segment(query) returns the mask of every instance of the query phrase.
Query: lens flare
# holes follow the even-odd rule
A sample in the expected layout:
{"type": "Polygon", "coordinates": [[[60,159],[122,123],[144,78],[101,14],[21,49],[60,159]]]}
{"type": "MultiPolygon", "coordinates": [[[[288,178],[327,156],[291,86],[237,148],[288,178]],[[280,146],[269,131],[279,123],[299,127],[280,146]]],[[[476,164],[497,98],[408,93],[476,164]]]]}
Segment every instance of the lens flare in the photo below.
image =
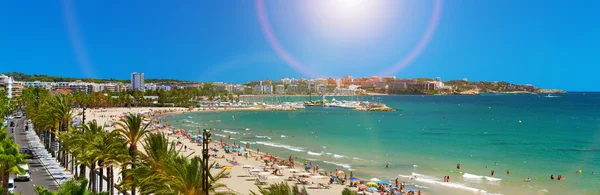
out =
{"type": "Polygon", "coordinates": [[[94,78],[96,77],[94,69],[85,46],[85,44],[79,31],[79,27],[76,19],[75,10],[73,7],[73,0],[63,0],[62,7],[68,34],[68,38],[71,44],[77,60],[82,70],[86,76],[94,78]]]}
{"type": "MultiPolygon", "coordinates": [[[[303,64],[291,55],[279,41],[273,32],[269,20],[265,11],[264,0],[256,0],[255,3],[256,8],[260,25],[270,45],[280,58],[282,58],[291,68],[300,73],[310,77],[322,77],[322,74],[316,72],[303,64]]],[[[441,13],[441,7],[442,5],[441,0],[434,0],[434,6],[430,20],[425,32],[417,44],[406,57],[401,60],[396,64],[384,71],[379,73],[378,75],[392,75],[406,67],[411,62],[425,49],[436,29],[441,13]]],[[[359,11],[359,7],[365,2],[358,0],[350,0],[342,4],[345,8],[338,10],[346,12],[359,11]]]]}

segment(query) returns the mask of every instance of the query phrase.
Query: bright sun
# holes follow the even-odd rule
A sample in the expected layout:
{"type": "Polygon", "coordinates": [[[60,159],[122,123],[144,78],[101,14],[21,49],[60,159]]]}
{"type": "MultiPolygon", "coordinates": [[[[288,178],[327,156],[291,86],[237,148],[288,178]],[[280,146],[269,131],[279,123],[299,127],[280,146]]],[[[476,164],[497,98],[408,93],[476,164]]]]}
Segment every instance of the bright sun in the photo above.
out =
{"type": "Polygon", "coordinates": [[[391,21],[391,15],[395,12],[400,11],[393,5],[395,1],[377,0],[306,0],[304,6],[308,22],[311,29],[316,35],[321,36],[333,42],[344,43],[356,43],[379,35],[391,21]]]}

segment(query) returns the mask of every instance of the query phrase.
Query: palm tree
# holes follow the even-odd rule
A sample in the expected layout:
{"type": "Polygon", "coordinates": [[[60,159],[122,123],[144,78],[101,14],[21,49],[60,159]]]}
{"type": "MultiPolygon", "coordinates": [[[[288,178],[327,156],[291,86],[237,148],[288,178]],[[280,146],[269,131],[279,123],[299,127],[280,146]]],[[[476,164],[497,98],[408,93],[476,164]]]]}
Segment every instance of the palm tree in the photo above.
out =
{"type": "MultiPolygon", "coordinates": [[[[144,149],[145,153],[140,155],[141,162],[138,162],[136,168],[127,170],[128,175],[134,176],[132,180],[123,183],[121,187],[129,187],[135,182],[141,190],[140,194],[183,194],[181,195],[203,194],[202,177],[204,167],[200,157],[196,157],[182,156],[180,153],[181,147],[177,148],[174,143],[169,143],[164,134],[149,134],[144,141],[144,149]]],[[[210,194],[233,194],[229,192],[215,192],[216,188],[226,186],[216,182],[223,177],[223,172],[213,175],[209,175],[210,181],[210,194]]],[[[209,167],[214,167],[214,164],[209,167]]]]}
{"type": "Polygon", "coordinates": [[[344,188],[343,192],[342,190],[342,195],[357,195],[359,194],[355,191],[353,191],[348,188],[344,188]]]}
{"type": "MultiPolygon", "coordinates": [[[[135,169],[136,164],[137,160],[137,154],[138,152],[137,145],[140,141],[149,131],[147,128],[150,123],[144,125],[142,124],[143,118],[139,115],[133,114],[131,113],[126,116],[120,122],[116,123],[119,128],[115,130],[120,133],[129,145],[129,154],[131,158],[132,163],[131,164],[131,169],[135,169]]],[[[136,189],[135,183],[133,183],[131,187],[131,195],[135,195],[136,189]]],[[[123,177],[124,179],[127,177],[123,177]]]]}
{"type": "MultiPolygon", "coordinates": [[[[284,182],[276,184],[272,184],[265,188],[261,187],[262,186],[257,186],[259,189],[259,193],[262,195],[306,195],[308,194],[306,190],[306,188],[302,187],[302,189],[299,188],[297,184],[291,187],[287,184],[287,183],[284,182]]],[[[250,191],[252,195],[258,195],[254,191],[250,191]]]]}
{"type": "Polygon", "coordinates": [[[37,195],[95,195],[108,195],[108,192],[94,193],[86,189],[86,184],[87,186],[88,181],[85,179],[78,181],[72,180],[74,179],[69,179],[62,185],[61,185],[57,191],[53,191],[46,188],[44,188],[40,186],[35,186],[35,191],[37,195]]]}
{"type": "MultiPolygon", "coordinates": [[[[8,181],[11,174],[19,173],[19,174],[24,172],[24,169],[19,166],[22,164],[27,164],[24,154],[19,153],[18,145],[13,142],[9,137],[8,132],[6,131],[4,126],[0,126],[0,176],[2,183],[2,189],[8,189],[8,181]]],[[[3,190],[2,193],[4,195],[8,195],[8,190],[3,190]]]]}
{"type": "MultiPolygon", "coordinates": [[[[119,160],[127,156],[125,140],[119,133],[115,131],[109,132],[102,131],[96,135],[94,141],[88,144],[88,153],[92,156],[96,156],[99,172],[101,179],[104,175],[104,168],[111,168],[117,164],[119,160]]],[[[103,188],[103,182],[98,182],[93,176],[93,185],[92,191],[96,193],[96,183],[99,183],[99,189],[102,190],[103,188]]],[[[112,178],[108,177],[109,183],[109,189],[111,189],[112,178]]]]}

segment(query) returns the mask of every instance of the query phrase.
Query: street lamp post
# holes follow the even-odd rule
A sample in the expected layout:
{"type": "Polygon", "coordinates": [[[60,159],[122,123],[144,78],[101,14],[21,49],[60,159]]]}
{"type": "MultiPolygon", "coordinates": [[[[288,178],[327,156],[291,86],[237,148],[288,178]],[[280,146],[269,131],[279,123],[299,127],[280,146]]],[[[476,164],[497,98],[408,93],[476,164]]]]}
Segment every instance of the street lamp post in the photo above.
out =
{"type": "Polygon", "coordinates": [[[209,167],[208,163],[209,155],[208,153],[209,139],[211,135],[210,130],[204,128],[203,133],[203,148],[202,152],[203,158],[202,157],[203,165],[203,173],[202,177],[203,185],[202,184],[204,194],[207,195],[210,193],[208,192],[210,188],[209,183],[209,167]]]}

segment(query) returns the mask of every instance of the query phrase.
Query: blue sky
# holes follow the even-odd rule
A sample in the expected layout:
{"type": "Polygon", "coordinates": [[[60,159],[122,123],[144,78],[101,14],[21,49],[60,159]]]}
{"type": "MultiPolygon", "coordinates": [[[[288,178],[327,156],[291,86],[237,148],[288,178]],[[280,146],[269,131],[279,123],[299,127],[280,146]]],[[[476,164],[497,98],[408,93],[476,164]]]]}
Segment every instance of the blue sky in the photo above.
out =
{"type": "MultiPolygon", "coordinates": [[[[255,1],[166,1],[144,0],[118,1],[82,1],[66,0],[44,1],[23,0],[0,2],[0,72],[17,71],[32,74],[127,79],[132,71],[144,72],[147,78],[174,78],[199,81],[215,81],[238,82],[267,78],[328,76],[337,77],[345,75],[368,76],[384,72],[406,57],[420,41],[428,26],[433,12],[434,0],[386,1],[337,0],[265,1],[263,7],[274,35],[285,50],[303,66],[315,72],[309,75],[292,68],[272,46],[261,27],[255,1]],[[359,2],[358,6],[347,4],[359,2]]],[[[596,76],[600,68],[599,48],[600,40],[600,14],[595,9],[600,3],[593,1],[575,3],[557,0],[512,0],[492,1],[470,0],[443,0],[437,27],[420,54],[406,66],[393,74],[398,77],[440,77],[444,80],[468,78],[469,80],[506,81],[524,84],[530,83],[543,88],[556,88],[579,91],[600,91],[596,76]]]]}

